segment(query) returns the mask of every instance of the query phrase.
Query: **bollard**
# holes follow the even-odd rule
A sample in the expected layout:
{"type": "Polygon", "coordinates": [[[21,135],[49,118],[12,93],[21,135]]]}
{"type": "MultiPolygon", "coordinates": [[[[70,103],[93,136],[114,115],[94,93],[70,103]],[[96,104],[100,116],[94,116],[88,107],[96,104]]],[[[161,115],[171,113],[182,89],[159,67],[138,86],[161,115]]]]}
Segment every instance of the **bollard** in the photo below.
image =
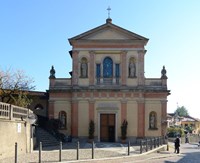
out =
{"type": "Polygon", "coordinates": [[[130,140],[128,143],[128,155],[130,155],[130,140]]]}
{"type": "Polygon", "coordinates": [[[79,160],[79,141],[77,141],[77,160],[79,160]]]}
{"type": "Polygon", "coordinates": [[[151,140],[150,144],[151,142],[150,150],[154,149],[153,148],[153,139],[151,137],[150,142],[151,140]]]}
{"type": "Polygon", "coordinates": [[[61,162],[61,158],[62,146],[62,140],[60,143],[59,156],[59,162],[61,162]]]}
{"type": "Polygon", "coordinates": [[[15,142],[15,163],[17,163],[17,142],[15,142]]]}
{"type": "Polygon", "coordinates": [[[146,139],[146,153],[148,150],[148,139],[146,139]]]}
{"type": "Polygon", "coordinates": [[[94,140],[92,143],[92,159],[94,159],[94,140]]]}
{"type": "Polygon", "coordinates": [[[142,139],[140,142],[140,154],[142,154],[142,139]]]}
{"type": "Polygon", "coordinates": [[[167,151],[169,151],[169,147],[168,140],[167,138],[167,151]]]}
{"type": "Polygon", "coordinates": [[[41,156],[42,146],[42,142],[40,142],[39,147],[39,163],[41,163],[41,156]]]}

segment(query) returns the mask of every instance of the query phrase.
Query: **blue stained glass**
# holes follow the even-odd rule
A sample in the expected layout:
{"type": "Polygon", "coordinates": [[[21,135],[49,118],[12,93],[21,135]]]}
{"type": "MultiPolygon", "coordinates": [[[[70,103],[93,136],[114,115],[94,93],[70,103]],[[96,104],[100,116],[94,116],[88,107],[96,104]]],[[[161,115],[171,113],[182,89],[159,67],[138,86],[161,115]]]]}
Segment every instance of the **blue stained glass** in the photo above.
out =
{"type": "Polygon", "coordinates": [[[116,64],[115,71],[115,75],[116,77],[120,77],[120,69],[119,64],[116,64]]]}
{"type": "Polygon", "coordinates": [[[109,78],[113,77],[113,62],[111,58],[108,57],[104,59],[103,64],[103,77],[105,78],[109,78]]]}
{"type": "Polygon", "coordinates": [[[100,78],[101,74],[100,64],[96,64],[96,77],[100,78]]]}

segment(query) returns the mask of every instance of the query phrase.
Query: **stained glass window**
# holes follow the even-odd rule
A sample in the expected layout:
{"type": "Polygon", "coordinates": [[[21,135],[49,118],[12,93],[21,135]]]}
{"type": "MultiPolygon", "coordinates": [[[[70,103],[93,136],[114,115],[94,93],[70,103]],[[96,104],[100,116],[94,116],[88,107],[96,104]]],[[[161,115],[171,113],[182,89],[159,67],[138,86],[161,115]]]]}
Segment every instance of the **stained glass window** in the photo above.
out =
{"type": "Polygon", "coordinates": [[[113,62],[111,58],[107,57],[106,57],[103,62],[103,77],[105,78],[109,78],[113,77],[113,62]]]}

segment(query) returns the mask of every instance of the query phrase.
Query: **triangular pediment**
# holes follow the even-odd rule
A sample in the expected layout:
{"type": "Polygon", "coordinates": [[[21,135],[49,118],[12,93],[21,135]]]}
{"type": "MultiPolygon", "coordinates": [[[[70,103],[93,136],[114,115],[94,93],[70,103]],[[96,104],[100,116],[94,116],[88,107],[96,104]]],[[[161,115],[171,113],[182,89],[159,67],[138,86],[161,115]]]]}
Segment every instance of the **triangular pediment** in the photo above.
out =
{"type": "Polygon", "coordinates": [[[144,37],[132,32],[122,28],[118,26],[111,23],[107,23],[95,28],[90,30],[74,37],[70,39],[69,40],[69,41],[71,45],[73,41],[96,40],[134,40],[143,41],[145,44],[148,40],[148,39],[144,37]]]}
{"type": "Polygon", "coordinates": [[[130,37],[130,36],[119,31],[115,30],[111,28],[105,28],[107,29],[103,29],[94,33],[92,33],[83,39],[100,40],[119,40],[123,39],[121,40],[128,39],[138,39],[135,37],[130,37]]]}

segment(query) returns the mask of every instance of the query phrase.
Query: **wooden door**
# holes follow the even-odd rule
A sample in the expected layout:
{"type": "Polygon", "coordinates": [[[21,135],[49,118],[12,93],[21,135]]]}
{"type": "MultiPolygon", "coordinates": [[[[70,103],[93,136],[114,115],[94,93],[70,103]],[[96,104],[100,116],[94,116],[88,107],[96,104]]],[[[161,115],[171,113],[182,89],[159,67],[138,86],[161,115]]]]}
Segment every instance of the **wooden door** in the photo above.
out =
{"type": "Polygon", "coordinates": [[[103,142],[115,142],[115,114],[100,114],[100,141],[103,142]]]}

